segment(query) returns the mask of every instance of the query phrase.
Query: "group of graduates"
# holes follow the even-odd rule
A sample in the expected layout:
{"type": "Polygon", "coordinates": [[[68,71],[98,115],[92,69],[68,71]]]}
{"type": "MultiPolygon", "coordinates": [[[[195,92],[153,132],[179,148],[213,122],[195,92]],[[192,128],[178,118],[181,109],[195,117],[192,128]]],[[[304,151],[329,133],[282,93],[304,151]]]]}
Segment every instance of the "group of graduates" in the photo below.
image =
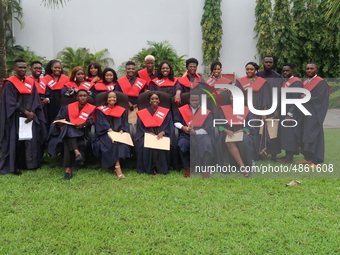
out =
{"type": "MultiPolygon", "coordinates": [[[[293,155],[304,154],[305,159],[299,162],[312,167],[324,161],[324,146],[323,123],[327,110],[330,89],[327,83],[317,75],[317,64],[309,63],[306,68],[307,79],[304,83],[298,78],[293,76],[293,66],[287,63],[283,67],[283,78],[273,70],[274,62],[272,56],[266,56],[263,61],[264,70],[260,71],[256,63],[250,62],[245,65],[247,75],[234,81],[222,77],[222,64],[217,61],[211,64],[211,77],[205,80],[197,72],[198,60],[190,57],[186,62],[187,71],[183,77],[176,78],[171,63],[163,60],[155,70],[155,58],[150,55],[145,58],[146,68],[137,72],[133,61],[126,62],[126,76],[118,79],[116,72],[111,68],[102,69],[96,61],[90,64],[86,73],[82,67],[74,67],[70,77],[63,74],[62,63],[57,60],[51,60],[45,68],[45,76],[41,78],[43,68],[39,61],[35,61],[30,64],[31,76],[26,76],[27,65],[24,60],[17,59],[14,66],[15,75],[4,80],[2,87],[1,110],[1,151],[0,170],[2,174],[13,173],[21,176],[21,169],[38,169],[42,163],[45,150],[53,156],[63,153],[64,180],[71,180],[73,170],[80,168],[84,163],[86,156],[101,158],[102,167],[108,168],[120,178],[125,178],[119,160],[137,156],[137,173],[158,174],[168,174],[170,166],[177,168],[181,165],[185,170],[185,177],[192,175],[196,166],[223,165],[237,165],[245,177],[249,176],[251,166],[265,154],[270,153],[274,162],[281,149],[286,151],[286,156],[278,160],[283,163],[293,163],[293,155]],[[280,113],[280,103],[271,116],[257,116],[249,111],[247,97],[248,89],[252,88],[253,107],[257,110],[268,110],[272,104],[272,92],[274,87],[278,88],[276,97],[280,98],[281,87],[295,87],[304,88],[310,91],[311,99],[303,105],[312,115],[306,116],[294,105],[288,105],[286,113],[280,113]],[[279,127],[277,138],[271,138],[265,128],[261,135],[259,126],[249,125],[249,120],[265,120],[271,117],[278,119],[295,119],[298,124],[293,127],[279,127]],[[219,84],[229,84],[237,87],[243,91],[245,98],[243,115],[233,115],[233,95],[229,89],[214,87],[219,84]],[[144,147],[144,137],[147,132],[159,139],[170,137],[170,150],[153,149],[144,147]],[[134,148],[123,143],[113,142],[107,133],[111,131],[132,133],[134,148]],[[19,139],[19,118],[25,118],[25,123],[32,122],[32,137],[28,139],[19,139]],[[209,88],[217,94],[207,96],[208,108],[204,113],[201,104],[201,97],[209,88]],[[227,123],[213,129],[213,119],[227,119],[227,123]],[[242,132],[242,141],[232,142],[226,141],[226,137],[232,138],[242,132]],[[177,107],[164,107],[161,100],[171,100],[177,107]],[[142,96],[148,105],[142,108],[140,103],[142,96]],[[222,105],[215,105],[216,96],[221,99],[222,105]],[[122,104],[126,97],[126,105],[122,104]]],[[[289,98],[301,98],[306,95],[299,93],[287,93],[289,98]]],[[[203,171],[203,178],[209,177],[209,172],[203,171]]]]}

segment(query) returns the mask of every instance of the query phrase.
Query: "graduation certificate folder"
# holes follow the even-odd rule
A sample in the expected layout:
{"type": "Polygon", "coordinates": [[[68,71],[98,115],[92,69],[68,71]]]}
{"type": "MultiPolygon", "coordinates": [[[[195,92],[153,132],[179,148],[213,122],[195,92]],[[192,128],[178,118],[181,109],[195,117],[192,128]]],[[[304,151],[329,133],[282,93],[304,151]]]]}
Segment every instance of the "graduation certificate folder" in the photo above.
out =
{"type": "Polygon", "coordinates": [[[229,138],[227,134],[226,136],[225,142],[238,142],[243,141],[243,132],[237,132],[239,133],[234,133],[234,137],[230,138],[229,138]]]}
{"type": "Polygon", "coordinates": [[[111,131],[112,132],[108,132],[108,135],[112,141],[113,142],[118,142],[126,144],[131,146],[135,146],[134,145],[132,141],[130,133],[124,132],[123,133],[111,131]]]}
{"type": "Polygon", "coordinates": [[[164,137],[163,135],[163,138],[158,140],[157,138],[158,137],[145,132],[144,139],[144,147],[148,148],[164,150],[170,150],[170,138],[168,137],[164,137]]]}
{"type": "Polygon", "coordinates": [[[75,124],[68,121],[65,120],[67,119],[59,119],[61,120],[56,120],[52,123],[54,124],[55,123],[60,123],[70,125],[75,125],[75,124]]]}

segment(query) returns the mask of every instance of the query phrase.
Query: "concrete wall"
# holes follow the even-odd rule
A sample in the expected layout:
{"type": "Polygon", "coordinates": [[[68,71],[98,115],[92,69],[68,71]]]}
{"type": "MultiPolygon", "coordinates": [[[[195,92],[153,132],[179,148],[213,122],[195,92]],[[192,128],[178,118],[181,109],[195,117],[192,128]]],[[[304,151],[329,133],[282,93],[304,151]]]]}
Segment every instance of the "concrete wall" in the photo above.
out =
{"type": "MultiPolygon", "coordinates": [[[[115,62],[114,68],[118,68],[121,63],[127,60],[144,47],[147,47],[147,41],[161,41],[168,40],[176,50],[178,54],[197,58],[202,63],[202,52],[201,48],[202,40],[200,21],[203,13],[204,0],[174,0],[170,1],[154,0],[72,0],[62,8],[51,10],[41,5],[41,0],[22,0],[25,27],[21,30],[18,24],[14,23],[14,32],[17,44],[28,46],[39,55],[44,56],[48,59],[54,58],[60,50],[67,46],[72,47],[87,47],[93,52],[107,48],[115,62]]],[[[244,65],[249,61],[253,61],[256,53],[253,28],[255,23],[254,13],[255,1],[251,0],[223,0],[222,4],[223,36],[221,55],[220,59],[223,65],[223,73],[235,72],[239,77],[244,75],[244,65]]]]}

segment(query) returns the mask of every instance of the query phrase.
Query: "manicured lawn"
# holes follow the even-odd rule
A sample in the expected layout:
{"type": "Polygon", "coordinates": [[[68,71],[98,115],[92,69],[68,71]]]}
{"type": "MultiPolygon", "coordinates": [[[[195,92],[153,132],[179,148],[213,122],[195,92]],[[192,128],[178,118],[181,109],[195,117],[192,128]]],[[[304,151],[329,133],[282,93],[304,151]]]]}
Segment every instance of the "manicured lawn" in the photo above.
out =
{"type": "MultiPolygon", "coordinates": [[[[24,171],[21,177],[11,175],[1,176],[0,210],[1,214],[0,235],[0,254],[150,254],[321,254],[340,253],[340,180],[333,178],[329,179],[313,178],[298,179],[303,184],[286,188],[285,184],[293,179],[275,178],[213,178],[207,179],[191,178],[183,179],[183,173],[173,172],[167,176],[155,176],[139,175],[132,169],[124,171],[126,178],[122,180],[102,169],[80,169],[71,181],[62,181],[63,171],[61,167],[51,169],[45,167],[36,171],[24,171]]],[[[339,171],[340,161],[338,154],[340,137],[339,130],[325,130],[326,138],[326,164],[334,164],[334,171],[339,171]]]]}

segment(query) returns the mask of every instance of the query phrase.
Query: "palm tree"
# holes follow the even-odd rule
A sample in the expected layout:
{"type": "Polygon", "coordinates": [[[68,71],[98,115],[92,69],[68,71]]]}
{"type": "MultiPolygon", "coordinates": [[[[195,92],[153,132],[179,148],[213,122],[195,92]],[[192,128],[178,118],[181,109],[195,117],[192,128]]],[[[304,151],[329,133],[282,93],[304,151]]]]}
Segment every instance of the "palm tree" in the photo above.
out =
{"type": "Polygon", "coordinates": [[[340,20],[340,0],[327,0],[328,12],[327,10],[326,17],[329,21],[331,25],[333,25],[338,24],[338,23],[340,20]]]}

